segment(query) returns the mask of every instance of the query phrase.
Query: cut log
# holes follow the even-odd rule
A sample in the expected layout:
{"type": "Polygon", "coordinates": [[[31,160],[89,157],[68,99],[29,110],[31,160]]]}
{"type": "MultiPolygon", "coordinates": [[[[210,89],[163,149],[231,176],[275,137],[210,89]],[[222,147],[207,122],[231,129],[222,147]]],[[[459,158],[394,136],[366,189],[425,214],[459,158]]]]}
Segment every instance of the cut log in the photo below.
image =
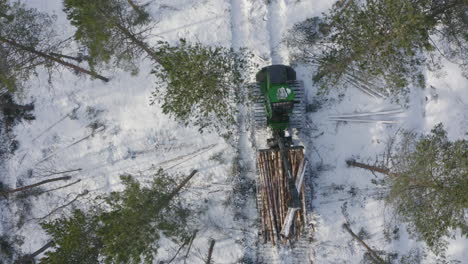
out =
{"type": "Polygon", "coordinates": [[[306,208],[304,191],[305,189],[304,184],[307,164],[304,160],[303,147],[293,147],[287,149],[286,154],[290,162],[290,179],[286,170],[287,166],[284,164],[281,151],[277,149],[260,150],[257,157],[257,163],[259,174],[257,178],[257,200],[259,214],[261,218],[263,237],[264,242],[271,241],[272,245],[276,245],[276,241],[282,241],[285,243],[301,233],[305,226],[305,219],[303,210],[306,208]],[[295,189],[300,193],[299,198],[299,207],[291,207],[293,199],[291,184],[291,179],[295,189]]]}
{"type": "Polygon", "coordinates": [[[297,179],[296,180],[296,187],[299,192],[301,192],[303,184],[305,173],[308,164],[307,160],[302,160],[302,161],[298,175],[297,179]]]}
{"type": "Polygon", "coordinates": [[[300,209],[294,208],[288,208],[288,211],[285,220],[284,224],[283,222],[283,227],[281,231],[281,235],[282,237],[287,239],[291,238],[291,233],[292,235],[291,228],[294,222],[297,211],[301,210],[300,209]]]}

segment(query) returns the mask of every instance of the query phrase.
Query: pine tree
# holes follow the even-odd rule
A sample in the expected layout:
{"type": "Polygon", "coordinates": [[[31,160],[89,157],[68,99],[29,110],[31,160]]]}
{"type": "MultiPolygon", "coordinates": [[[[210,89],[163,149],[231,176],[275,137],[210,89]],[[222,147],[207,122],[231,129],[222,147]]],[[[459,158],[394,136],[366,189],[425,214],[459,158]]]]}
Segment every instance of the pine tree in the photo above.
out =
{"type": "Polygon", "coordinates": [[[408,231],[416,237],[425,241],[430,248],[437,254],[443,253],[446,245],[444,238],[454,236],[456,230],[461,231],[461,236],[468,237],[468,223],[466,219],[466,211],[468,207],[468,151],[468,140],[449,141],[441,123],[432,129],[431,134],[419,137],[412,133],[404,133],[401,142],[394,147],[390,160],[392,165],[388,168],[383,166],[374,166],[350,160],[347,165],[359,167],[386,174],[390,190],[388,200],[394,207],[401,220],[408,224],[408,231]]]}
{"type": "Polygon", "coordinates": [[[44,65],[49,68],[53,65],[48,64],[41,58],[29,52],[20,50],[13,47],[5,42],[5,38],[13,39],[20,43],[24,43],[29,47],[35,49],[50,49],[50,44],[47,40],[53,36],[52,25],[52,18],[33,9],[27,9],[21,4],[17,2],[12,4],[6,0],[2,0],[0,4],[0,38],[0,89],[12,92],[16,90],[22,81],[27,80],[34,72],[37,65],[44,65]]]}
{"type": "Polygon", "coordinates": [[[56,34],[53,29],[54,18],[44,13],[39,12],[35,9],[26,7],[19,2],[10,3],[9,1],[2,0],[0,6],[0,92],[10,91],[14,92],[21,88],[21,84],[35,74],[38,66],[44,67],[48,72],[50,78],[59,65],[69,68],[75,71],[87,74],[104,81],[108,81],[108,79],[93,72],[82,68],[77,65],[73,64],[50,55],[49,53],[54,51],[57,52],[63,48],[65,42],[56,40],[56,34]]]}
{"type": "Polygon", "coordinates": [[[200,131],[212,129],[226,136],[230,133],[235,118],[235,103],[238,99],[237,90],[240,85],[244,85],[243,77],[248,75],[250,68],[249,57],[243,52],[237,52],[221,47],[208,47],[199,43],[189,44],[183,40],[177,45],[173,46],[165,42],[158,42],[154,47],[147,43],[145,33],[150,27],[150,20],[143,8],[128,0],[108,0],[98,1],[76,0],[64,0],[65,10],[72,25],[78,27],[74,38],[87,48],[90,57],[89,61],[91,68],[114,59],[117,65],[133,65],[136,71],[135,60],[145,55],[156,64],[154,72],[159,81],[153,95],[153,103],[157,101],[161,102],[164,113],[170,114],[186,125],[192,124],[198,127],[200,131]]]}
{"type": "Polygon", "coordinates": [[[197,171],[194,171],[177,186],[168,174],[159,169],[150,186],[143,186],[130,175],[120,176],[125,189],[120,192],[115,192],[102,196],[102,203],[95,205],[87,214],[77,209],[70,217],[59,219],[42,225],[46,232],[53,237],[55,251],[48,251],[40,263],[99,263],[98,260],[102,260],[106,263],[119,263],[123,264],[132,263],[151,263],[159,247],[158,242],[161,234],[174,240],[186,240],[190,234],[187,225],[189,210],[182,205],[178,195],[181,190],[194,175],[197,171]]]}
{"type": "Polygon", "coordinates": [[[189,236],[186,229],[186,222],[188,215],[188,211],[178,205],[177,199],[170,196],[171,192],[174,188],[175,184],[167,175],[160,171],[150,187],[143,187],[130,176],[122,176],[121,178],[126,190],[122,192],[114,192],[105,198],[106,204],[111,210],[102,214],[99,218],[102,225],[98,230],[98,234],[102,239],[104,246],[103,254],[105,255],[106,263],[139,263],[143,260],[146,263],[153,263],[153,258],[159,246],[157,242],[160,237],[160,232],[166,236],[175,239],[185,239],[189,236]]]}
{"type": "Polygon", "coordinates": [[[179,45],[171,46],[167,43],[161,43],[156,54],[159,58],[159,66],[154,72],[159,81],[153,94],[153,99],[158,100],[162,103],[163,112],[173,115],[177,119],[182,121],[186,125],[192,124],[199,127],[200,132],[207,130],[214,130],[226,136],[235,124],[236,104],[239,100],[239,89],[242,85],[246,85],[244,77],[251,72],[251,65],[249,61],[249,54],[243,50],[238,52],[221,47],[213,47],[205,46],[199,43],[191,44],[182,39],[179,45]]]}
{"type": "Polygon", "coordinates": [[[86,48],[88,55],[88,62],[92,70],[97,66],[110,62],[113,58],[116,66],[135,72],[138,70],[136,64],[143,52],[147,56],[153,57],[153,50],[144,42],[145,34],[150,28],[149,24],[150,20],[149,14],[141,7],[137,6],[133,1],[123,0],[102,0],[98,1],[78,0],[64,0],[64,10],[69,20],[77,29],[75,33],[75,39],[86,48]]]}
{"type": "Polygon", "coordinates": [[[11,93],[6,92],[6,93],[0,95],[0,112],[3,113],[3,119],[6,131],[10,132],[14,125],[18,122],[22,120],[34,120],[35,116],[33,115],[34,105],[33,103],[22,105],[15,102],[11,93]]]}
{"type": "Polygon", "coordinates": [[[47,264],[59,264],[68,263],[73,264],[90,263],[88,264],[99,263],[100,252],[103,246],[100,238],[95,234],[98,227],[98,218],[92,214],[84,212],[80,210],[74,210],[70,217],[60,218],[48,223],[43,223],[42,227],[53,239],[52,247],[54,247],[58,250],[46,252],[40,263],[47,264]]]}
{"type": "Polygon", "coordinates": [[[433,33],[439,37],[443,45],[439,45],[438,50],[445,58],[454,63],[459,65],[465,78],[468,78],[468,0],[461,1],[465,5],[457,5],[458,1],[450,1],[447,0],[443,1],[434,1],[433,4],[432,11],[437,19],[440,21],[440,26],[433,29],[433,33]],[[445,7],[450,4],[454,5],[454,8],[447,8],[445,7]]]}
{"type": "MultiPolygon", "coordinates": [[[[446,33],[444,38],[452,49],[454,56],[464,56],[466,66],[466,42],[468,35],[467,0],[417,0],[413,1],[403,0],[344,0],[336,2],[331,11],[320,24],[327,34],[319,42],[315,39],[310,40],[306,46],[301,48],[304,57],[312,59],[319,66],[313,80],[319,84],[324,92],[345,82],[356,81],[362,83],[368,83],[374,81],[383,84],[376,88],[380,93],[398,99],[404,98],[409,91],[408,85],[413,84],[420,87],[424,87],[423,66],[440,67],[435,51],[439,50],[430,34],[440,35],[440,27],[446,33]],[[318,45],[324,46],[319,52],[314,48],[318,45]]],[[[309,27],[303,27],[299,36],[317,32],[315,23],[309,27]]]]}

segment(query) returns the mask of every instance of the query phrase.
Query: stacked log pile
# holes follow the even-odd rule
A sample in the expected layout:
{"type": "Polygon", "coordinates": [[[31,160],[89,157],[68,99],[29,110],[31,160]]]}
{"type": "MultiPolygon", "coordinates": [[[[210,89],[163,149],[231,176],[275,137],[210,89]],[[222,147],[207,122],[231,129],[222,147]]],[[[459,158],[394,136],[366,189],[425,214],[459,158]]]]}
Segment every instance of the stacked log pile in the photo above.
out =
{"type": "MultiPolygon", "coordinates": [[[[306,207],[305,200],[305,186],[303,182],[298,189],[301,202],[301,209],[296,213],[292,228],[290,237],[283,237],[279,234],[284,224],[291,198],[286,171],[284,170],[280,151],[275,149],[268,149],[258,151],[257,163],[259,171],[259,176],[257,182],[258,199],[257,203],[262,220],[262,234],[264,243],[270,242],[275,245],[281,241],[285,244],[291,239],[298,238],[303,231],[305,224],[306,207]]],[[[288,150],[289,159],[291,164],[293,178],[297,179],[299,173],[304,165],[304,151],[302,146],[297,147],[293,147],[288,150]]]]}

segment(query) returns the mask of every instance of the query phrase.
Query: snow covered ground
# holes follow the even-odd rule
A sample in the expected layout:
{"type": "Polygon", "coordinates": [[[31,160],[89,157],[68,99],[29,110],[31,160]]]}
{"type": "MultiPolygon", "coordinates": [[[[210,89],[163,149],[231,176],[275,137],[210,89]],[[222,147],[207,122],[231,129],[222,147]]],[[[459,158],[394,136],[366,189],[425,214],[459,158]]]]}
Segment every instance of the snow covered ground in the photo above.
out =
{"type": "MultiPolygon", "coordinates": [[[[307,258],[300,260],[294,258],[294,248],[270,248],[257,245],[257,220],[254,196],[237,197],[244,200],[241,218],[231,206],[224,205],[232,189],[232,167],[239,157],[243,180],[253,180],[255,173],[254,149],[265,136],[255,142],[250,130],[247,106],[240,106],[238,141],[231,146],[216,134],[199,134],[195,127],[185,127],[163,114],[159,106],[149,106],[149,98],[155,82],[149,73],[151,66],[148,61],[142,61],[139,75],[134,76],[119,70],[104,72],[112,80],[108,83],[77,76],[64,69],[54,80],[51,88],[44,73],[32,79],[23,101],[35,101],[35,121],[18,125],[14,132],[21,146],[10,159],[5,162],[5,169],[0,171],[3,182],[14,187],[20,180],[26,184],[37,182],[52,172],[81,169],[70,173],[72,181],[82,179],[79,183],[33,199],[31,211],[25,225],[14,231],[27,238],[22,246],[23,252],[33,252],[49,240],[34,218],[42,217],[87,189],[91,193],[74,204],[83,208],[94,196],[121,188],[119,174],[130,173],[147,181],[156,168],[161,167],[172,173],[188,174],[193,168],[200,171],[183,194],[197,208],[203,209],[194,224],[199,230],[187,263],[204,263],[210,238],[216,240],[213,256],[214,263],[238,263],[244,256],[255,263],[261,254],[271,256],[270,263],[361,263],[366,250],[341,227],[347,221],[356,233],[362,229],[368,234],[366,242],[375,249],[398,254],[398,258],[412,251],[423,248],[422,244],[409,238],[403,226],[397,233],[400,238],[389,241],[384,236],[384,221],[388,216],[383,199],[385,190],[373,183],[380,178],[366,171],[346,167],[345,160],[351,157],[372,161],[384,149],[385,141],[401,127],[423,133],[428,132],[436,123],[443,122],[451,139],[468,138],[468,81],[462,78],[456,66],[446,63],[445,74],[426,73],[430,84],[435,87],[412,93],[408,110],[382,99],[375,99],[350,87],[341,101],[334,92],[320,100],[326,100],[318,111],[308,113],[308,127],[299,134],[299,139],[305,146],[313,169],[310,175],[313,185],[314,225],[313,240],[307,244],[307,258]],[[366,112],[387,111],[401,108],[400,113],[389,113],[383,117],[395,120],[395,124],[342,122],[330,121],[330,116],[366,112]]],[[[259,68],[274,63],[290,64],[288,51],[282,40],[293,24],[326,11],[333,3],[328,0],[271,0],[269,4],[262,0],[161,0],[150,2],[151,15],[158,22],[152,41],[163,40],[175,43],[180,37],[210,45],[221,45],[234,48],[246,47],[253,52],[259,68]]],[[[59,0],[25,0],[26,4],[57,16],[58,30],[65,37],[71,36],[74,30],[67,21],[59,0]]],[[[468,239],[450,240],[448,256],[468,264],[468,239]]],[[[312,85],[310,69],[303,65],[297,65],[298,78],[303,80],[309,102],[315,101],[316,87],[312,85]]],[[[160,260],[170,259],[179,246],[165,240],[165,246],[158,256],[160,260]]],[[[16,213],[23,208],[11,206],[12,216],[2,207],[2,220],[18,221],[16,213]]],[[[421,263],[437,263],[430,253],[421,263]]],[[[65,208],[45,219],[51,219],[69,211],[65,208]]],[[[59,187],[64,183],[56,183],[47,188],[59,187]]]]}

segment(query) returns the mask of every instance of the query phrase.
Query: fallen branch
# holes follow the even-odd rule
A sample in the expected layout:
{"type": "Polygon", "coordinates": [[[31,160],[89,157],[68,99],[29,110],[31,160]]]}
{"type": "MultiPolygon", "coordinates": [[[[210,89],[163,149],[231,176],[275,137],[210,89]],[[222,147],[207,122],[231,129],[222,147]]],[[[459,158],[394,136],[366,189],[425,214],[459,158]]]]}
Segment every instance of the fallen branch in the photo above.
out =
{"type": "Polygon", "coordinates": [[[46,193],[51,192],[56,190],[65,188],[75,184],[81,181],[81,179],[80,179],[76,180],[76,181],[69,184],[64,185],[59,187],[48,190],[38,193],[38,195],[40,195],[46,193]]]}
{"type": "Polygon", "coordinates": [[[71,115],[73,112],[80,108],[80,105],[79,105],[76,107],[67,114],[62,117],[57,121],[50,126],[44,130],[38,135],[34,138],[32,140],[33,142],[38,138],[48,131],[61,122],[71,115]]]}
{"type": "Polygon", "coordinates": [[[357,240],[359,242],[367,249],[370,254],[373,261],[378,264],[385,264],[385,262],[382,258],[381,260],[380,256],[372,249],[361,239],[349,228],[348,224],[345,223],[344,222],[343,227],[347,232],[351,234],[351,236],[357,240]]]}
{"type": "Polygon", "coordinates": [[[42,220],[52,215],[58,211],[70,205],[75,202],[79,198],[89,193],[89,191],[88,190],[84,190],[81,194],[79,194],[72,200],[64,205],[60,206],[56,208],[46,215],[42,217],[34,218],[29,219],[31,220],[42,220]]]}
{"type": "Polygon", "coordinates": [[[49,174],[41,175],[39,175],[45,177],[50,176],[60,174],[72,172],[80,171],[83,169],[81,168],[77,168],[79,169],[65,170],[67,171],[53,172],[49,172],[49,174]]]}
{"type": "Polygon", "coordinates": [[[348,117],[352,118],[357,117],[365,117],[369,116],[386,115],[397,114],[402,113],[405,111],[402,109],[392,109],[390,110],[385,110],[373,112],[363,112],[347,114],[335,115],[330,115],[329,118],[344,118],[348,117]]]}
{"type": "Polygon", "coordinates": [[[63,180],[67,180],[71,179],[71,176],[64,176],[62,177],[54,178],[42,181],[34,184],[21,187],[14,189],[8,190],[4,190],[1,192],[0,193],[2,195],[6,195],[22,191],[29,189],[45,184],[52,182],[63,180]]]}
{"type": "Polygon", "coordinates": [[[168,264],[170,264],[177,256],[181,250],[187,243],[187,241],[183,243],[179,248],[176,253],[167,263],[168,264]]]}
{"type": "Polygon", "coordinates": [[[179,160],[188,157],[190,157],[185,160],[182,160],[182,161],[167,168],[165,169],[167,170],[171,169],[200,155],[208,151],[216,146],[218,144],[213,144],[206,147],[205,147],[193,152],[186,155],[180,156],[176,158],[166,161],[163,162],[158,165],[160,165],[177,160],[179,160]]]}
{"type": "Polygon", "coordinates": [[[65,147],[54,152],[36,163],[34,166],[36,166],[41,163],[58,154],[75,145],[81,142],[86,140],[91,137],[92,137],[97,133],[102,131],[106,128],[104,126],[100,126],[100,127],[92,131],[91,133],[84,137],[70,144],[65,147]]]}
{"type": "Polygon", "coordinates": [[[330,121],[342,121],[347,122],[366,123],[373,123],[373,122],[385,124],[395,124],[399,122],[396,120],[381,120],[365,119],[361,119],[343,118],[329,118],[330,121]]]}

